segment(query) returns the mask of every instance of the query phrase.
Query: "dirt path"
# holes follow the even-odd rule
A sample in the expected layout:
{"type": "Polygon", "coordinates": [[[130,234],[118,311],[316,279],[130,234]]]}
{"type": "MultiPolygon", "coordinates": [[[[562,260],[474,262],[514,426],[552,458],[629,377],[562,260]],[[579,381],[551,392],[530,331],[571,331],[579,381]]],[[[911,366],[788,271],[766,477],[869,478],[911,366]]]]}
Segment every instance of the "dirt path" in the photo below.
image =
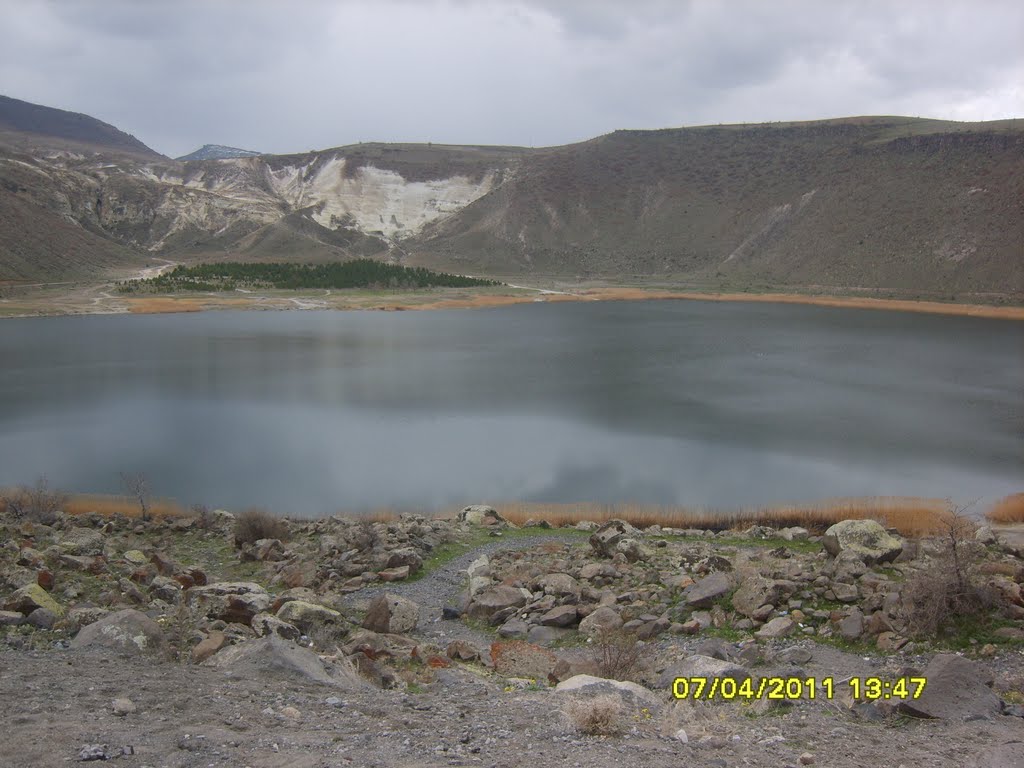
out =
{"type": "Polygon", "coordinates": [[[443,607],[457,606],[466,584],[466,570],[471,563],[480,557],[502,551],[527,549],[549,541],[580,542],[580,536],[553,531],[547,534],[504,540],[500,538],[472,549],[437,568],[421,579],[411,582],[398,582],[363,589],[353,594],[347,602],[355,607],[362,607],[375,597],[386,592],[405,597],[421,606],[420,623],[415,635],[443,644],[456,639],[462,639],[480,646],[487,646],[495,639],[492,635],[472,629],[460,621],[442,620],[443,607]]]}

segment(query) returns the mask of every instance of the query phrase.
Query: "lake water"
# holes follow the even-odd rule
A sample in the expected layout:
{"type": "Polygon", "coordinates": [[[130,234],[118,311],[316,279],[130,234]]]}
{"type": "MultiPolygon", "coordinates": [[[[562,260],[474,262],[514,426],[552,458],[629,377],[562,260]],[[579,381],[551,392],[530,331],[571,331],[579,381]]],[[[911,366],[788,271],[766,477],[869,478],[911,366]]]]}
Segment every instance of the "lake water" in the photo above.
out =
{"type": "Polygon", "coordinates": [[[629,501],[726,507],[842,496],[915,495],[989,500],[1024,489],[1024,324],[1007,321],[788,305],[665,301],[518,305],[495,309],[416,312],[232,312],[177,315],[70,317],[0,320],[0,484],[30,483],[44,473],[53,485],[82,492],[121,492],[120,472],[145,472],[155,494],[232,509],[254,504],[285,513],[318,514],[383,506],[429,509],[481,501],[629,501]]]}

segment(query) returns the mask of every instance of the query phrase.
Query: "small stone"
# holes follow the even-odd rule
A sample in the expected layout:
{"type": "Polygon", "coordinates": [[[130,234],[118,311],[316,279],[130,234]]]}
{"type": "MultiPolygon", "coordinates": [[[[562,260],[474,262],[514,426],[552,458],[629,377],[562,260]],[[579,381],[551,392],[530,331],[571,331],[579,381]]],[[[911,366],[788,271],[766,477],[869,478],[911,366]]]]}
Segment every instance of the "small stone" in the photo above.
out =
{"type": "Polygon", "coordinates": [[[325,704],[332,707],[337,708],[341,708],[345,706],[345,702],[340,698],[336,696],[331,696],[325,699],[325,704]]]}
{"type": "Polygon", "coordinates": [[[298,721],[301,717],[301,713],[297,708],[290,706],[286,706],[280,710],[279,715],[282,719],[293,721],[298,721]]]}
{"type": "Polygon", "coordinates": [[[105,760],[109,759],[107,751],[107,745],[94,744],[83,746],[78,755],[77,761],[90,761],[105,760]]]}
{"type": "Polygon", "coordinates": [[[115,716],[123,717],[129,714],[135,713],[137,709],[136,705],[127,697],[120,697],[112,700],[112,711],[115,716]]]}
{"type": "Polygon", "coordinates": [[[809,752],[803,752],[799,757],[799,763],[802,765],[813,765],[816,761],[815,755],[809,752]]]}
{"type": "Polygon", "coordinates": [[[678,729],[673,735],[675,739],[683,743],[688,743],[689,740],[687,732],[682,728],[678,729]]]}

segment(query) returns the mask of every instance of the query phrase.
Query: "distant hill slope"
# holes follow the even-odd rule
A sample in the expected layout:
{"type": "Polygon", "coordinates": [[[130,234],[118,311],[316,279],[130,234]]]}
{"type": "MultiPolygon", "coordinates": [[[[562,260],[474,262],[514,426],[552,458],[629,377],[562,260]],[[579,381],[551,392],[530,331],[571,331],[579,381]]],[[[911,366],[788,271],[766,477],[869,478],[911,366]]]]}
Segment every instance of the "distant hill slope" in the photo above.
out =
{"type": "Polygon", "coordinates": [[[34,104],[0,95],[0,141],[26,148],[50,145],[61,148],[107,151],[154,159],[163,157],[129,134],[123,132],[113,126],[86,115],[34,104]]]}
{"type": "Polygon", "coordinates": [[[217,144],[205,144],[199,149],[186,155],[176,158],[177,161],[184,162],[199,160],[211,160],[258,156],[263,153],[255,151],[243,149],[217,144]]]}
{"type": "MultiPolygon", "coordinates": [[[[221,259],[319,261],[372,257],[473,275],[554,275],[623,280],[638,278],[736,288],[767,285],[826,290],[889,289],[907,294],[1024,294],[1024,120],[960,123],[897,117],[869,117],[803,123],[699,127],[649,131],[620,131],[579,144],[541,149],[506,147],[369,143],[298,154],[173,161],[155,154],[112,150],[125,135],[94,120],[97,134],[74,133],[79,146],[108,147],[94,154],[55,153],[25,140],[38,134],[0,129],[0,280],[36,280],[62,275],[94,278],[152,255],[183,262],[221,259]]],[[[37,125],[22,117],[18,126],[37,125]]]]}
{"type": "Polygon", "coordinates": [[[575,275],[673,275],[706,280],[834,287],[882,287],[906,290],[1024,292],[1024,120],[966,124],[898,118],[863,118],[798,124],[708,127],[645,132],[624,131],[524,159],[513,180],[447,219],[432,223],[416,242],[417,261],[445,268],[495,274],[533,272],[575,275]]]}

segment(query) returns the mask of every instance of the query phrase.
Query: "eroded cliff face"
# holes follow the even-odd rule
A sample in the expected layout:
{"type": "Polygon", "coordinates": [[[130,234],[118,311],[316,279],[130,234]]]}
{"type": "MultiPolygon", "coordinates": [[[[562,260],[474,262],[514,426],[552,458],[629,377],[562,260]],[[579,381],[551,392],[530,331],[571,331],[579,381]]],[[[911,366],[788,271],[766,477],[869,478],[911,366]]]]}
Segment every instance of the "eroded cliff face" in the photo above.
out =
{"type": "MultiPolygon", "coordinates": [[[[187,162],[137,160],[63,151],[30,154],[0,152],[0,187],[4,193],[32,203],[72,225],[147,255],[215,251],[243,255],[254,247],[259,257],[270,256],[268,241],[288,259],[288,237],[281,238],[282,232],[323,245],[327,256],[365,255],[372,240],[378,251],[387,252],[395,240],[418,235],[426,225],[454,213],[486,194],[513,172],[511,159],[487,152],[469,167],[457,164],[447,176],[443,163],[409,173],[410,168],[389,167],[385,160],[360,156],[352,160],[343,148],[296,156],[263,156],[187,162]],[[253,236],[267,226],[274,228],[274,237],[253,236]],[[359,241],[358,253],[346,254],[346,243],[359,241]]],[[[8,279],[32,279],[23,268],[8,279]]],[[[463,151],[441,148],[437,153],[463,151]]]]}

